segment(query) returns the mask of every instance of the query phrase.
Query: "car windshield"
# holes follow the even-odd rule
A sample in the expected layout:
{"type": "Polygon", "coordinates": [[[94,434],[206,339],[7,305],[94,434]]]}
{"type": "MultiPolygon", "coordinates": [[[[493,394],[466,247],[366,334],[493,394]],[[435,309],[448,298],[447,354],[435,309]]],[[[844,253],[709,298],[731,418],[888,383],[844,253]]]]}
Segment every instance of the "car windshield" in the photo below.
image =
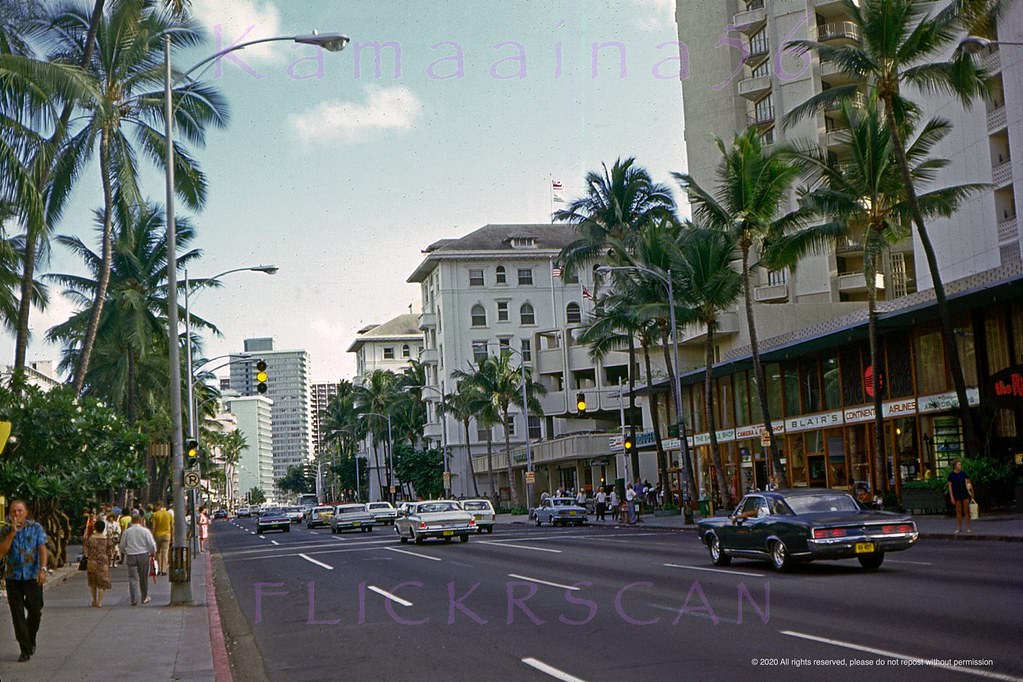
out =
{"type": "Polygon", "coordinates": [[[787,505],[797,514],[825,512],[857,512],[859,508],[855,501],[848,494],[842,493],[821,493],[809,495],[793,495],[786,498],[787,505]]]}
{"type": "Polygon", "coordinates": [[[365,510],[362,505],[358,505],[354,506],[338,507],[336,512],[339,514],[354,513],[364,512],[365,510]]]}
{"type": "Polygon", "coordinates": [[[470,501],[463,503],[463,508],[467,510],[478,511],[490,511],[490,506],[488,502],[476,502],[470,501]]]}
{"type": "Polygon", "coordinates": [[[287,512],[292,513],[298,512],[302,512],[303,511],[301,507],[289,507],[288,509],[287,507],[287,512]]]}
{"type": "Polygon", "coordinates": [[[417,513],[435,513],[442,512],[459,511],[459,508],[457,504],[453,502],[431,502],[433,503],[420,504],[417,508],[417,513]]]}
{"type": "Polygon", "coordinates": [[[388,503],[371,503],[368,507],[372,510],[389,510],[393,507],[388,503]]]}
{"type": "Polygon", "coordinates": [[[316,507],[313,511],[314,513],[318,513],[333,512],[333,508],[331,507],[316,507]]]}

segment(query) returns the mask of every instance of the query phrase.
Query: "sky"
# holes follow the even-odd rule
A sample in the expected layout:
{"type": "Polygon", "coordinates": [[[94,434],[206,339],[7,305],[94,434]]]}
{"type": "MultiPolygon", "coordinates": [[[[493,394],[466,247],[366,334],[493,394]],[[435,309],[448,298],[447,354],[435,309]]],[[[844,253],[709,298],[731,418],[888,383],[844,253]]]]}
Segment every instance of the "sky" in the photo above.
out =
{"type": "MultiPolygon", "coordinates": [[[[392,2],[300,0],[193,0],[193,14],[209,35],[204,47],[174,56],[181,70],[224,48],[253,38],[336,31],[352,37],[347,49],[336,54],[284,41],[236,51],[204,71],[201,78],[218,86],[231,107],[230,126],[209,133],[206,147],[191,149],[210,180],[209,201],[200,213],[191,213],[178,202],[177,215],[194,221],[203,258],[191,268],[190,277],[206,277],[237,267],[271,264],[280,268],[275,276],[246,272],[226,276],[220,289],[203,291],[192,298],[192,312],[219,326],[222,336],[204,335],[205,357],[241,351],[244,338],[272,336],[277,350],[307,349],[314,383],[350,378],[355,374],[355,355],[346,352],[360,328],[420,309],[419,288],[405,282],[434,240],[460,237],[486,224],[550,222],[552,180],[562,181],[568,199],[580,194],[585,173],[630,155],[680,195],[670,173],[686,170],[674,0],[449,0],[392,2]],[[372,41],[382,44],[378,72],[372,41]]],[[[88,169],[58,232],[78,234],[95,242],[91,212],[101,204],[97,169],[88,169]]],[[[49,310],[34,314],[30,360],[58,360],[60,349],[41,340],[47,328],[66,319],[73,307],[54,289],[49,310]]],[[[74,258],[56,246],[49,272],[81,271],[74,258]]],[[[151,199],[163,204],[163,174],[150,169],[143,182],[151,199]]],[[[0,345],[0,352],[13,360],[13,338],[8,333],[0,345]]]]}

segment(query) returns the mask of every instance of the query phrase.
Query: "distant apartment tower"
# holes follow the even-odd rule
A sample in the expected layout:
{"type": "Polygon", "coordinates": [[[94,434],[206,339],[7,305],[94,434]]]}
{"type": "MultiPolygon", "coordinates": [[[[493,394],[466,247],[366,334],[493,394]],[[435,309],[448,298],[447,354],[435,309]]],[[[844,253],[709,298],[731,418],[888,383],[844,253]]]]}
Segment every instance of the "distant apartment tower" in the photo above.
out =
{"type": "Polygon", "coordinates": [[[258,395],[257,389],[255,361],[262,358],[267,364],[268,379],[266,397],[271,399],[273,406],[273,476],[275,480],[284,477],[289,466],[304,466],[310,458],[312,450],[312,429],[309,369],[309,354],[303,350],[273,350],[273,338],[245,339],[244,350],[247,355],[231,355],[230,388],[244,396],[258,395]]]}
{"type": "Polygon", "coordinates": [[[338,394],[339,383],[335,382],[317,383],[311,385],[311,404],[312,436],[314,453],[318,454],[325,451],[326,447],[324,440],[325,435],[322,429],[322,413],[327,407],[331,399],[338,394]]]}
{"type": "Polygon", "coordinates": [[[273,401],[262,396],[224,398],[225,409],[235,416],[238,431],[242,433],[247,443],[240,455],[236,469],[238,497],[244,500],[247,493],[254,488],[260,489],[268,499],[274,498],[274,463],[272,417],[273,401]]]}

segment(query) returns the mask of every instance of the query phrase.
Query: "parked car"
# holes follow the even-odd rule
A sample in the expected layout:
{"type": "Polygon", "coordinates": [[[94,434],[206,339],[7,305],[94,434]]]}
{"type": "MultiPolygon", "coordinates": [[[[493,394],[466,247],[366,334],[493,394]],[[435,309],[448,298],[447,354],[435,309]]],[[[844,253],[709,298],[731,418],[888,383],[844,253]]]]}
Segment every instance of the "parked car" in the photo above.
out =
{"type": "Polygon", "coordinates": [[[320,526],[329,526],[331,518],[334,516],[334,506],[315,506],[306,511],[306,524],[309,529],[320,526]]]}
{"type": "Polygon", "coordinates": [[[365,504],[350,503],[336,506],[330,521],[331,532],[335,534],[348,530],[359,530],[363,532],[371,532],[375,521],[373,516],[367,509],[365,504]]]}
{"type": "Polygon", "coordinates": [[[377,524],[392,524],[395,520],[398,514],[397,510],[390,502],[384,501],[379,501],[375,502],[371,502],[367,504],[368,511],[373,515],[377,524]]]}
{"type": "Polygon", "coordinates": [[[490,501],[486,499],[470,499],[461,501],[462,508],[467,511],[473,514],[476,524],[478,533],[482,533],[485,529],[489,534],[493,532],[496,515],[495,511],[490,501]]]}
{"type": "Polygon", "coordinates": [[[213,514],[213,520],[220,519],[228,519],[228,512],[224,509],[216,509],[213,514]]]}
{"type": "Polygon", "coordinates": [[[284,513],[288,516],[292,523],[302,523],[304,511],[301,506],[291,506],[284,509],[284,513]]]}
{"type": "Polygon", "coordinates": [[[251,507],[247,506],[239,507],[236,513],[236,517],[252,517],[252,511],[251,507]]]}
{"type": "Polygon", "coordinates": [[[907,550],[918,540],[918,531],[911,517],[903,514],[863,509],[852,496],[845,492],[828,489],[802,489],[796,490],[748,493],[730,516],[705,519],[699,522],[699,539],[708,547],[713,565],[727,566],[733,557],[767,560],[777,571],[787,571],[797,563],[825,559],[856,558],[865,569],[872,570],[881,566],[886,552],[907,550]]]}
{"type": "Polygon", "coordinates": [[[291,524],[291,519],[281,509],[269,508],[261,511],[256,523],[257,529],[257,533],[261,534],[268,530],[280,530],[284,532],[290,532],[291,524]]]}
{"type": "Polygon", "coordinates": [[[553,526],[565,524],[585,525],[587,521],[587,510],[578,504],[573,497],[548,497],[542,501],[541,506],[536,508],[533,515],[537,526],[541,526],[544,522],[548,522],[553,526]]]}
{"type": "Polygon", "coordinates": [[[462,543],[468,542],[470,533],[477,532],[475,519],[472,514],[464,510],[458,501],[451,500],[434,500],[436,501],[418,502],[409,504],[406,511],[395,520],[394,529],[403,545],[412,539],[418,545],[428,538],[442,538],[449,543],[456,535],[462,543]]]}

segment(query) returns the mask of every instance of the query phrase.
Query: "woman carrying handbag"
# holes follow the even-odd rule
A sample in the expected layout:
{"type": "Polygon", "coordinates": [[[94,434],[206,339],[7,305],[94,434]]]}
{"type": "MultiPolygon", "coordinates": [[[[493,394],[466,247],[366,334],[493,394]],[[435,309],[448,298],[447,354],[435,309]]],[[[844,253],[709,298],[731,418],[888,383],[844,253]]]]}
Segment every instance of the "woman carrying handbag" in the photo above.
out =
{"type": "Polygon", "coordinates": [[[961,460],[955,459],[953,463],[953,469],[947,476],[949,493],[956,517],[956,535],[962,531],[962,522],[965,517],[967,533],[972,533],[970,526],[971,513],[970,506],[971,502],[975,505],[973,486],[967,474],[962,468],[961,460]]]}

